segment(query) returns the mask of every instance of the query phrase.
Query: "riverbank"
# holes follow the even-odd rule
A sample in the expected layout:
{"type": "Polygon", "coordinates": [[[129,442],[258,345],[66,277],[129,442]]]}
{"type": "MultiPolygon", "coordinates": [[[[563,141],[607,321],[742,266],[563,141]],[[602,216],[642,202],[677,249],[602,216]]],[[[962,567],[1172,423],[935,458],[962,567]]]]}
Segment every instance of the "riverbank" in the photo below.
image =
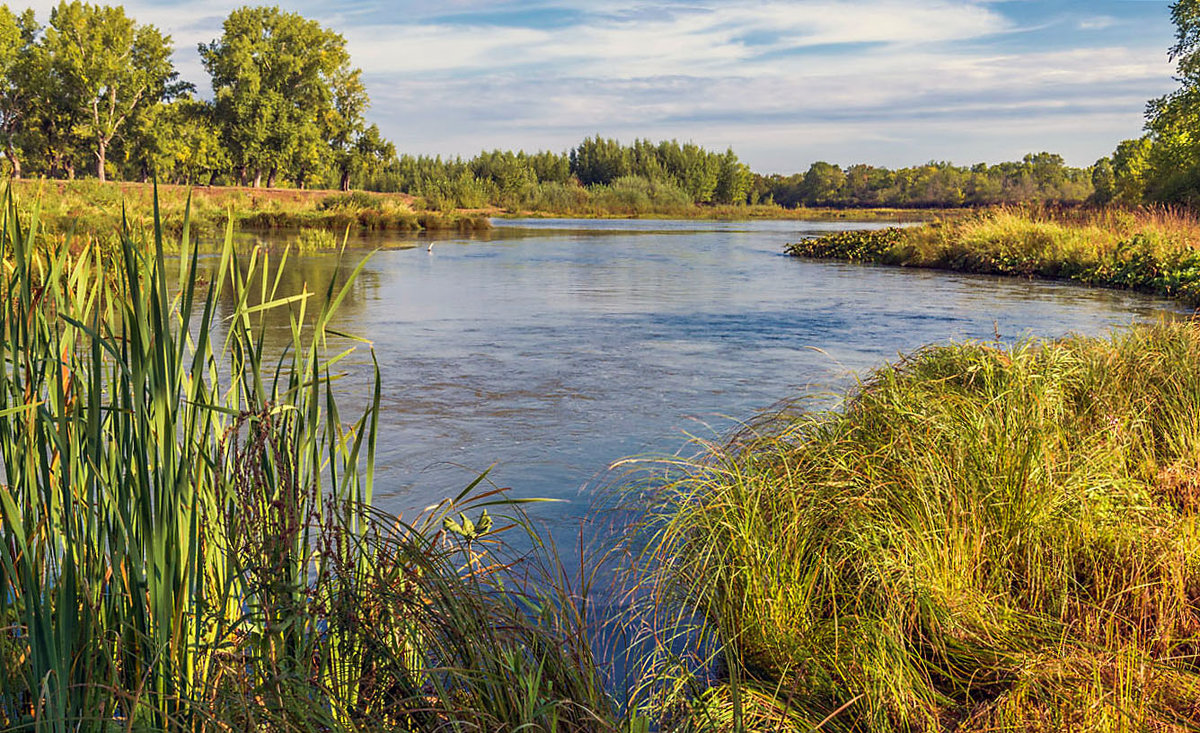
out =
{"type": "MultiPolygon", "coordinates": [[[[836,412],[776,414],[694,461],[669,466],[677,480],[639,486],[638,498],[656,497],[639,539],[649,545],[635,574],[639,587],[656,588],[648,604],[659,618],[701,618],[721,673],[700,708],[715,719],[752,721],[754,729],[871,731],[918,730],[1185,730],[1200,724],[1200,329],[1191,323],[1134,329],[1109,339],[1078,338],[1006,348],[975,344],[928,348],[870,374],[836,412]]],[[[658,670],[668,670],[675,655],[664,649],[658,670]]]]}
{"type": "MultiPolygon", "coordinates": [[[[158,187],[158,204],[165,232],[173,234],[180,232],[190,197],[190,223],[193,231],[209,234],[223,233],[231,215],[236,229],[246,231],[319,229],[341,234],[348,228],[353,232],[477,231],[491,227],[486,216],[477,212],[444,212],[425,209],[421,200],[402,194],[226,187],[193,187],[162,185],[158,187]]],[[[123,182],[23,180],[12,183],[19,210],[25,215],[37,203],[42,229],[57,236],[73,231],[80,234],[111,235],[120,230],[122,211],[126,213],[134,229],[147,229],[153,221],[154,185],[123,182]]]]}
{"type": "Polygon", "coordinates": [[[911,228],[839,233],[787,245],[786,252],[794,256],[979,273],[1067,280],[1089,285],[1127,289],[1175,298],[1192,307],[1200,307],[1200,221],[1188,211],[1161,210],[1081,209],[1054,210],[1002,207],[911,228]]]}
{"type": "MultiPolygon", "coordinates": [[[[700,220],[892,221],[915,222],[955,218],[965,212],[954,210],[920,209],[880,209],[784,208],[776,205],[734,206],[642,204],[624,201],[602,201],[595,204],[515,211],[495,207],[476,209],[430,209],[424,199],[404,194],[236,187],[191,187],[160,184],[158,202],[165,232],[179,234],[190,195],[192,230],[207,235],[222,234],[231,215],[238,231],[319,230],[341,234],[348,228],[353,232],[481,231],[490,228],[489,218],[687,219],[700,220]]],[[[119,230],[123,206],[134,229],[147,230],[153,218],[154,185],[128,182],[22,180],[13,182],[13,190],[21,212],[28,215],[34,203],[39,204],[41,228],[52,235],[77,234],[110,235],[119,230]]]]}
{"type": "Polygon", "coordinates": [[[731,206],[709,205],[693,205],[674,207],[663,207],[651,205],[618,205],[567,207],[512,211],[501,209],[490,210],[493,216],[500,218],[568,218],[591,219],[664,219],[744,221],[762,219],[773,220],[820,221],[864,221],[923,222],[939,219],[947,219],[966,214],[969,210],[939,209],[852,208],[826,208],[806,207],[786,208],[776,205],[743,205],[731,206]]]}

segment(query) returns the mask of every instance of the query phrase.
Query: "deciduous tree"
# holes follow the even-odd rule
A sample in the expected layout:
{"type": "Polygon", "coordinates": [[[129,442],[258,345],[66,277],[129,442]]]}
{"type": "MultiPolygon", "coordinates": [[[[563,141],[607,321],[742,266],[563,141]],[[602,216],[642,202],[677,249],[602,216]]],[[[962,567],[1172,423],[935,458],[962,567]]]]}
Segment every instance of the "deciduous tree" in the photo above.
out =
{"type": "Polygon", "coordinates": [[[80,116],[76,131],[92,146],[96,162],[97,178],[106,181],[106,160],[108,148],[125,130],[126,122],[142,107],[155,104],[183,90],[171,60],[171,40],[152,25],[139,25],[125,15],[123,8],[87,4],[77,1],[60,3],[52,12],[44,41],[53,72],[62,85],[63,102],[80,116]]]}
{"type": "Polygon", "coordinates": [[[250,172],[257,187],[265,171],[271,186],[280,170],[298,164],[300,178],[307,178],[315,162],[313,141],[323,139],[340,153],[352,151],[355,135],[361,128],[366,96],[359,79],[360,71],[351,68],[344,37],[296,14],[282,11],[277,7],[246,7],[233,11],[224,23],[222,37],[200,47],[201,60],[211,77],[217,113],[223,138],[242,184],[250,172]]]}

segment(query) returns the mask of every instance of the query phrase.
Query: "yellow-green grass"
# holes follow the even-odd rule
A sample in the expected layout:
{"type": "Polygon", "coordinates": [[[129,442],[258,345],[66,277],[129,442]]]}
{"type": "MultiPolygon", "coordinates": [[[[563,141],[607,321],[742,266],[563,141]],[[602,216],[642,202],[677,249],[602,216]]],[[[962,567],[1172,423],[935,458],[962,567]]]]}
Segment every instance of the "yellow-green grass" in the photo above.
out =
{"type": "MultiPolygon", "coordinates": [[[[255,188],[159,186],[157,199],[165,232],[178,234],[190,196],[190,224],[194,231],[210,234],[222,233],[231,213],[233,222],[240,230],[313,229],[369,231],[472,230],[489,228],[486,217],[477,213],[428,211],[423,208],[420,200],[400,194],[382,194],[255,188]]],[[[52,234],[114,235],[120,228],[123,208],[132,229],[148,231],[156,193],[153,184],[101,182],[91,180],[63,181],[24,180],[12,183],[21,214],[26,215],[38,204],[42,228],[52,234]]]]}
{"type": "Polygon", "coordinates": [[[719,674],[707,682],[693,664],[690,685],[646,683],[643,700],[698,725],[725,729],[867,731],[1184,731],[1200,726],[1200,328],[1189,323],[1136,328],[1107,339],[1076,338],[1003,347],[972,343],[926,349],[869,375],[836,412],[776,414],[700,458],[667,465],[673,479],[638,486],[638,500],[654,507],[633,536],[634,578],[653,621],[636,627],[656,630],[644,679],[682,679],[677,639],[684,631],[712,639],[719,674]]]}
{"type": "Polygon", "coordinates": [[[1191,305],[1200,305],[1200,222],[1187,210],[1069,209],[1065,210],[1001,207],[907,229],[840,233],[788,245],[787,253],[804,257],[827,258],[969,272],[1071,280],[1087,284],[1130,289],[1178,298],[1191,305]]]}

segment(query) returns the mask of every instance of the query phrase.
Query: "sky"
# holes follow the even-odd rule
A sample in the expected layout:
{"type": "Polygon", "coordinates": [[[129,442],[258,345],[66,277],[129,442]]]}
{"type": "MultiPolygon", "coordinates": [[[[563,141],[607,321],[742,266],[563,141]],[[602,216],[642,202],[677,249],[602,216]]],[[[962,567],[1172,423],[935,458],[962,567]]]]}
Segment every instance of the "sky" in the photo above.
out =
{"type": "MultiPolygon", "coordinates": [[[[1141,131],[1146,101],[1175,88],[1167,52],[1174,39],[1167,0],[538,0],[345,0],[336,3],[301,0],[278,4],[344,34],[355,65],[361,67],[373,104],[368,116],[403,153],[471,156],[483,149],[566,150],[587,136],[689,140],[717,150],[731,147],[758,173],[802,172],[815,160],[900,166],[942,159],[962,164],[1018,159],[1027,152],[1056,151],[1074,165],[1088,165],[1141,131]]],[[[184,78],[211,95],[195,46],[219,37],[223,18],[243,1],[130,0],[126,12],[173,35],[176,64],[184,78]]],[[[44,23],[54,2],[39,0],[31,4],[44,23]]]]}

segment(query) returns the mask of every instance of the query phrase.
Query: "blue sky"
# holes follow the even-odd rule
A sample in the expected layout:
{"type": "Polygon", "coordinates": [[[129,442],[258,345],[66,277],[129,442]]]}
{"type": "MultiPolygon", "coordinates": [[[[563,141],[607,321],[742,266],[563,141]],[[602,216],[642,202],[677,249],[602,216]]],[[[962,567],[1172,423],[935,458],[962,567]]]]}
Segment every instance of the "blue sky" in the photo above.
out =
{"type": "MultiPolygon", "coordinates": [[[[545,2],[454,0],[349,0],[337,3],[308,1],[279,3],[345,34],[356,65],[362,66],[374,104],[370,116],[403,152],[470,155],[484,148],[566,149],[587,135],[688,139],[716,149],[731,146],[758,172],[803,171],[813,160],[897,166],[939,159],[966,164],[1017,158],[1027,152],[1051,150],[1082,166],[1111,151],[1119,140],[1140,135],[1144,102],[1175,87],[1166,51],[1174,39],[1167,0],[964,1],[936,0],[552,0],[545,2]]],[[[140,21],[154,23],[175,37],[178,65],[186,78],[209,90],[194,47],[219,35],[221,20],[239,1],[133,0],[125,8],[140,21]]],[[[33,3],[44,21],[52,2],[33,3]]]]}

